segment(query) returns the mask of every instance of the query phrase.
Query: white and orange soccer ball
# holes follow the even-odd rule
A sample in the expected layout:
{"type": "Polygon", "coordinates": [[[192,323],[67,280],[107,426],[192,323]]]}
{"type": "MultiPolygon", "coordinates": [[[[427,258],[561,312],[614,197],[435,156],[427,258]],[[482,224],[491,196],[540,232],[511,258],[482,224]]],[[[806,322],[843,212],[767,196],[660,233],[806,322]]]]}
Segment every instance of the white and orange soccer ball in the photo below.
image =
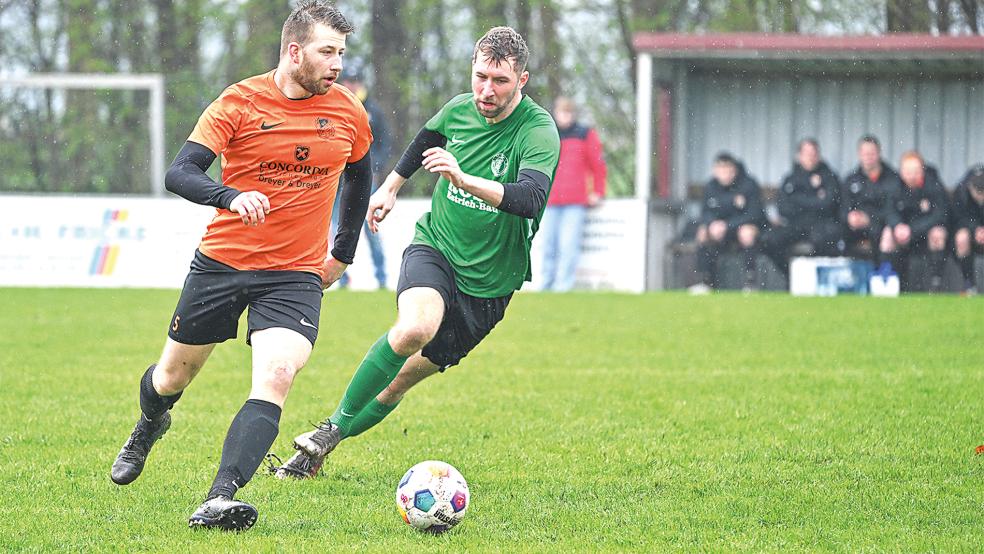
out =
{"type": "Polygon", "coordinates": [[[468,486],[463,476],[452,465],[439,461],[424,461],[411,467],[399,482],[396,492],[397,507],[405,522],[417,530],[430,533],[441,533],[450,529],[458,524],[467,512],[470,497],[468,486]]]}

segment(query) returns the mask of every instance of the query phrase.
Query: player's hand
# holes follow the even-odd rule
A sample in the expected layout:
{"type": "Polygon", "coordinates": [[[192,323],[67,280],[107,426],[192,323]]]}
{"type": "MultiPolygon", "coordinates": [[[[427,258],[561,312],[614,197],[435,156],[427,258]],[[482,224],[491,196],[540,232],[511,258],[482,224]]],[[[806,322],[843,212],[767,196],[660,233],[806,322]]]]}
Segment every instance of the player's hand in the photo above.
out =
{"type": "Polygon", "coordinates": [[[896,225],[893,232],[895,240],[898,244],[903,245],[907,245],[911,237],[911,228],[907,224],[901,223],[896,225]]]}
{"type": "Polygon", "coordinates": [[[974,235],[974,239],[976,243],[980,245],[984,245],[984,226],[978,226],[975,230],[974,235]]]}
{"type": "Polygon", "coordinates": [[[588,207],[596,207],[600,205],[603,198],[594,191],[590,191],[587,195],[587,199],[586,199],[588,207]]]}
{"type": "Polygon", "coordinates": [[[374,233],[378,233],[379,225],[393,209],[396,201],[396,194],[382,187],[370,197],[366,218],[370,231],[374,233]]]}
{"type": "Polygon", "coordinates": [[[432,173],[439,173],[455,186],[459,186],[463,178],[463,174],[456,159],[451,153],[444,149],[439,147],[435,147],[424,151],[423,167],[432,173]]]}
{"type": "Polygon", "coordinates": [[[270,204],[268,198],[262,193],[255,191],[248,191],[240,194],[234,198],[230,205],[230,211],[238,213],[245,225],[256,226],[265,222],[265,217],[270,211],[270,204]]]}
{"type": "Polygon", "coordinates": [[[325,261],[322,267],[321,276],[324,290],[328,288],[338,280],[346,270],[348,265],[332,257],[328,257],[325,261]]]}

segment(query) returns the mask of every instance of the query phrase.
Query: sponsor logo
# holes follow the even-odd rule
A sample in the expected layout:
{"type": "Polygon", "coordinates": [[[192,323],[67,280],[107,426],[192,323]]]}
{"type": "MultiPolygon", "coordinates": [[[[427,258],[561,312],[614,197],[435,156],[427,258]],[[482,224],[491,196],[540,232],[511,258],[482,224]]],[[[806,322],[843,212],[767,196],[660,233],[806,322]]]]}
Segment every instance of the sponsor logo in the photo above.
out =
{"type": "Polygon", "coordinates": [[[260,125],[261,130],[269,130],[279,126],[283,124],[284,122],[280,122],[272,124],[268,124],[264,121],[263,123],[262,121],[261,126],[260,125]]]}
{"type": "Polygon", "coordinates": [[[335,127],[333,122],[327,118],[323,117],[316,118],[316,129],[319,137],[325,140],[329,140],[335,136],[336,132],[335,127]]]}
{"type": "Polygon", "coordinates": [[[456,145],[465,143],[465,141],[452,136],[450,140],[450,144],[456,145]]]}
{"type": "Polygon", "coordinates": [[[175,316],[172,327],[171,326],[172,331],[177,332],[179,328],[180,318],[181,320],[180,316],[175,316]]]}
{"type": "Polygon", "coordinates": [[[498,209],[487,204],[482,200],[467,192],[449,183],[446,197],[450,201],[468,208],[479,210],[492,213],[499,213],[498,209]]]}
{"type": "Polygon", "coordinates": [[[319,167],[315,166],[298,164],[289,162],[281,162],[265,161],[259,163],[259,169],[264,170],[272,170],[286,172],[297,173],[307,175],[328,175],[330,170],[326,167],[319,167]]]}
{"type": "Polygon", "coordinates": [[[132,224],[128,224],[129,214],[128,210],[116,210],[108,209],[104,211],[102,226],[98,230],[94,228],[89,229],[82,227],[70,228],[66,226],[62,226],[59,231],[59,238],[70,237],[80,239],[102,236],[102,243],[94,249],[90,264],[89,275],[108,276],[114,273],[121,250],[120,244],[109,241],[118,241],[143,240],[145,230],[141,227],[133,227],[132,224]]]}
{"type": "Polygon", "coordinates": [[[493,157],[490,164],[490,168],[493,175],[498,178],[504,176],[508,169],[508,160],[504,153],[500,152],[493,157]]]}
{"type": "Polygon", "coordinates": [[[295,159],[300,162],[306,161],[310,156],[310,148],[306,146],[300,145],[296,145],[294,153],[295,159]]]}

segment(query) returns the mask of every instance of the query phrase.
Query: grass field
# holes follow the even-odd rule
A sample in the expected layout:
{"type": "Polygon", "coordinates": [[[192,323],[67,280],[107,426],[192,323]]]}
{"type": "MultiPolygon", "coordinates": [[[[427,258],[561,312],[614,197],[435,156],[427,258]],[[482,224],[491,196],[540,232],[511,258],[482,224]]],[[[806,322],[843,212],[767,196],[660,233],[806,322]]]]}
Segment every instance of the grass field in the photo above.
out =
{"type": "MultiPolygon", "coordinates": [[[[239,495],[259,507],[260,521],[242,535],[189,531],[186,521],[210,485],[226,429],[249,389],[249,350],[240,340],[221,345],[174,411],[174,427],[155,449],[140,480],[121,488],[109,481],[108,469],[137,416],[137,379],[158,354],[178,291],[0,289],[0,550],[161,551],[524,551],[806,550],[867,551],[979,551],[984,535],[984,458],[973,453],[984,440],[984,300],[943,297],[798,299],[782,295],[688,297],[680,294],[517,295],[504,322],[462,365],[424,383],[380,426],[341,445],[316,481],[284,483],[260,474],[239,495]],[[462,525],[442,537],[419,535],[404,525],[395,508],[392,492],[407,467],[426,458],[448,460],[469,479],[473,503],[462,525]]],[[[392,293],[337,293],[326,296],[320,342],[287,403],[274,451],[287,455],[291,437],[331,411],[361,356],[394,317],[392,293]]]]}

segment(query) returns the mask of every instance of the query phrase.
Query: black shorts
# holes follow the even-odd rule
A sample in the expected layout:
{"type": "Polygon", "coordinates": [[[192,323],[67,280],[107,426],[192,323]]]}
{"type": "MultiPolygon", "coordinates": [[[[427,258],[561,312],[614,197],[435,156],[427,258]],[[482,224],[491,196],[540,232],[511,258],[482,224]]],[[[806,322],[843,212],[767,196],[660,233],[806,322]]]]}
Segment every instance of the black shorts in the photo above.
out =
{"type": "Polygon", "coordinates": [[[297,271],[266,271],[238,270],[207,257],[197,250],[169,327],[168,336],[179,343],[198,345],[218,343],[236,337],[241,313],[249,307],[247,345],[252,331],[276,327],[294,330],[314,344],[316,339],[323,293],[320,277],[312,273],[297,271]]]}
{"type": "Polygon", "coordinates": [[[442,372],[449,367],[455,365],[480,343],[503,317],[512,295],[493,298],[479,298],[462,293],[456,285],[454,271],[447,259],[433,247],[419,244],[412,244],[404,251],[397,291],[397,298],[405,290],[416,287],[424,287],[436,290],[445,301],[445,313],[437,335],[422,349],[422,355],[440,368],[442,372]]]}

